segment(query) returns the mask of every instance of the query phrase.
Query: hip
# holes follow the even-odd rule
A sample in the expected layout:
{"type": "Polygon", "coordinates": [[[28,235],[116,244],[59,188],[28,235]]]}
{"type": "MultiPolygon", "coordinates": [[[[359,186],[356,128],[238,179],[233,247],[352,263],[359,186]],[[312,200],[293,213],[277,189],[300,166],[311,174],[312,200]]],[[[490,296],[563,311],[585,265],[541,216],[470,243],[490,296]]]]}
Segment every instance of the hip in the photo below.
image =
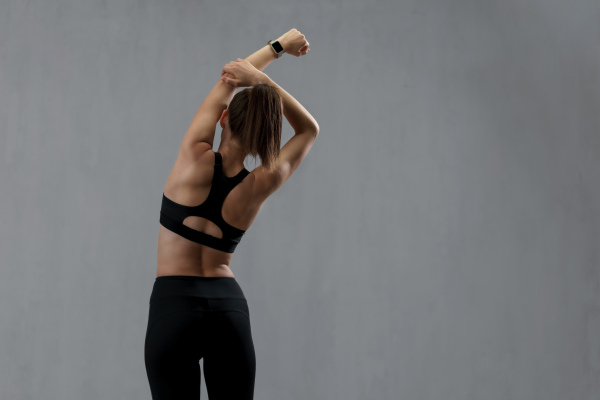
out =
{"type": "Polygon", "coordinates": [[[231,277],[209,277],[169,275],[156,277],[149,300],[151,315],[160,315],[180,311],[211,313],[230,311],[239,311],[249,316],[249,307],[244,292],[235,278],[231,277]]]}

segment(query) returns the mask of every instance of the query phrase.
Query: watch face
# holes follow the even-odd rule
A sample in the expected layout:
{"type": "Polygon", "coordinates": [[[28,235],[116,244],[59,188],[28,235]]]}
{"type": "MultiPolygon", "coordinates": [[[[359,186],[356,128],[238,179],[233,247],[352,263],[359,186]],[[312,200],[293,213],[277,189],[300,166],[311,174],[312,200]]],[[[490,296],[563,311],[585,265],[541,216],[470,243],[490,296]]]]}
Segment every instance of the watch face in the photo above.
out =
{"type": "Polygon", "coordinates": [[[276,52],[278,53],[282,51],[283,51],[283,47],[281,45],[278,41],[274,41],[276,42],[272,42],[272,45],[276,52]]]}

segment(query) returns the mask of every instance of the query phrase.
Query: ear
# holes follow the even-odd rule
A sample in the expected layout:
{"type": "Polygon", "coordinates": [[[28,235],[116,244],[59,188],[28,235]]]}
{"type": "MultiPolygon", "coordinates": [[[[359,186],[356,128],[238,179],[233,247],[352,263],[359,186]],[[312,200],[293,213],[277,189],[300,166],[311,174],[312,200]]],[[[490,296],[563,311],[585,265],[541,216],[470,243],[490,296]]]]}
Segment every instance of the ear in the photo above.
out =
{"type": "Polygon", "coordinates": [[[219,120],[221,128],[225,128],[228,112],[226,108],[222,113],[219,120]]]}

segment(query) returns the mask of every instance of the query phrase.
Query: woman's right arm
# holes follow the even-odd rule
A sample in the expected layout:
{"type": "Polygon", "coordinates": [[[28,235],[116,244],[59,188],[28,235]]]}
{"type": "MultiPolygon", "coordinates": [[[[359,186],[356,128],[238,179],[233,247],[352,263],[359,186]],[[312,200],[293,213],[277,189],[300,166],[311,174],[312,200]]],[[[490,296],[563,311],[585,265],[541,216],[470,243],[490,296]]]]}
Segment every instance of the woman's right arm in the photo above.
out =
{"type": "Polygon", "coordinates": [[[263,83],[276,88],[283,102],[283,111],[284,115],[296,133],[300,133],[309,131],[318,133],[319,129],[318,123],[308,111],[292,96],[266,75],[263,72],[261,77],[257,83],[263,83]]]}
{"type": "Polygon", "coordinates": [[[269,76],[255,68],[249,61],[238,58],[237,60],[229,63],[224,66],[221,74],[223,82],[227,83],[235,87],[252,86],[259,84],[266,84],[276,89],[282,99],[284,115],[296,133],[308,131],[318,132],[319,128],[318,124],[312,116],[298,101],[272,80],[269,76]],[[225,76],[228,73],[234,76],[225,76]]]}
{"type": "Polygon", "coordinates": [[[247,86],[255,86],[259,84],[266,84],[276,89],[282,100],[283,108],[283,113],[295,132],[294,136],[280,149],[278,157],[275,161],[276,167],[273,171],[268,171],[264,168],[258,167],[253,170],[256,180],[255,193],[259,200],[264,200],[287,180],[308,153],[314,142],[319,132],[319,125],[309,112],[294,98],[265,74],[254,67],[246,60],[239,59],[224,66],[223,72],[233,74],[234,78],[223,76],[223,81],[236,87],[247,86]]]}
{"type": "Polygon", "coordinates": [[[256,193],[259,199],[263,201],[285,183],[306,156],[311,148],[319,132],[319,125],[309,112],[293,97],[282,88],[266,76],[260,78],[258,83],[265,83],[275,88],[282,98],[284,114],[295,132],[294,136],[288,140],[280,150],[277,158],[275,172],[270,172],[264,171],[259,168],[255,169],[256,183],[256,193]]]}

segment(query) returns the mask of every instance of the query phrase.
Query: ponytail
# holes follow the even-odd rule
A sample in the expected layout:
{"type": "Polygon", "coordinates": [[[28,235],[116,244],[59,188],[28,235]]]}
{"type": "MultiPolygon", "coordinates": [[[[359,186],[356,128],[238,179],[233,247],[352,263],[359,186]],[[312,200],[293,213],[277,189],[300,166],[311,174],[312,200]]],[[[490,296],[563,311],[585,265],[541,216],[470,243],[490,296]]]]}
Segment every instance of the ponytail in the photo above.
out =
{"type": "Polygon", "coordinates": [[[261,159],[261,164],[269,171],[273,170],[274,162],[279,154],[281,139],[283,109],[281,97],[275,88],[266,84],[257,84],[256,86],[242,90],[233,97],[228,108],[228,121],[232,136],[240,145],[245,153],[261,159]]]}

